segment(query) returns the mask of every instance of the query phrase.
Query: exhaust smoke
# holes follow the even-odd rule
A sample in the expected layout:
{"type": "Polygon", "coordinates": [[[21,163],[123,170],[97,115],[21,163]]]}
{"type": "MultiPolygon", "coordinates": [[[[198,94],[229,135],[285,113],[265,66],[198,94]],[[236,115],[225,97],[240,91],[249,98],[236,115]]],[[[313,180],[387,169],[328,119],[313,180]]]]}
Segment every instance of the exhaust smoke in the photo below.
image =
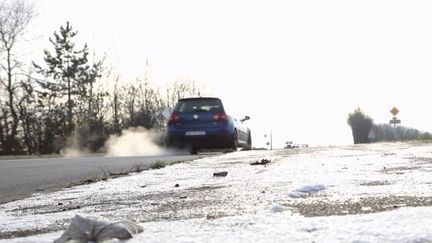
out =
{"type": "Polygon", "coordinates": [[[162,135],[160,131],[151,130],[141,127],[134,127],[122,131],[120,135],[111,135],[105,144],[106,150],[108,156],[140,156],[159,155],[163,154],[164,150],[162,147],[157,144],[157,141],[161,141],[162,135]]]}
{"type": "Polygon", "coordinates": [[[67,138],[66,145],[64,148],[60,150],[60,155],[61,155],[65,158],[76,158],[91,154],[91,152],[89,149],[85,148],[82,147],[79,142],[79,138],[75,135],[67,138]]]}

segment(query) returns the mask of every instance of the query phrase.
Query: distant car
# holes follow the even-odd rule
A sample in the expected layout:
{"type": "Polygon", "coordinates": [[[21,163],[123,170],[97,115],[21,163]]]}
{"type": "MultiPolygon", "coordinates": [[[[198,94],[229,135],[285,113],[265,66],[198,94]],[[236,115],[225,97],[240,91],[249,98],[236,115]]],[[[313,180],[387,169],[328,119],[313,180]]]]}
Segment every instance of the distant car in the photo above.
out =
{"type": "Polygon", "coordinates": [[[251,118],[247,116],[240,120],[238,120],[227,114],[220,99],[211,97],[201,97],[197,98],[187,98],[178,100],[178,101],[167,123],[166,136],[166,146],[172,148],[187,148],[191,154],[195,154],[202,149],[227,149],[236,151],[240,147],[247,149],[251,149],[252,144],[250,129],[246,127],[243,123],[251,118]]]}
{"type": "Polygon", "coordinates": [[[294,143],[290,141],[288,142],[286,142],[286,144],[284,148],[286,149],[293,148],[307,148],[308,146],[308,144],[304,144],[294,143]]]}

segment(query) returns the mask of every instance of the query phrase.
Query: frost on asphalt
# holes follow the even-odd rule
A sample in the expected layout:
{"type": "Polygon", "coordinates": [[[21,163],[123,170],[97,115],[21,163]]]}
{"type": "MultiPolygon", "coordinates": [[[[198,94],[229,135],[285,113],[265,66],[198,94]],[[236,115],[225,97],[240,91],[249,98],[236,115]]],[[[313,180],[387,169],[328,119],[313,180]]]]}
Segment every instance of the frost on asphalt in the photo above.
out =
{"type": "Polygon", "coordinates": [[[59,192],[35,195],[31,198],[0,205],[0,242],[51,242],[60,237],[74,216],[105,218],[111,221],[129,219],[139,223],[146,231],[135,236],[127,242],[217,242],[222,240],[246,242],[432,242],[432,145],[416,143],[395,143],[340,147],[308,148],[295,150],[259,151],[239,152],[177,164],[158,170],[143,171],[130,176],[67,189],[59,192]],[[251,166],[250,164],[263,159],[272,161],[264,166],[251,166]],[[228,172],[225,177],[217,177],[212,175],[219,172],[228,172]]]}

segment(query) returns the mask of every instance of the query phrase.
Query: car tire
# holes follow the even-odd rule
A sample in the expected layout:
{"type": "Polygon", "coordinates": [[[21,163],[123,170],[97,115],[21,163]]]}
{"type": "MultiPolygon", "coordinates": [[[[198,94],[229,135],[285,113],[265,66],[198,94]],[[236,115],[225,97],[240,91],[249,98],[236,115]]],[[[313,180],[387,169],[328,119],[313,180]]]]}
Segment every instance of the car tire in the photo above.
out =
{"type": "Polygon", "coordinates": [[[248,133],[248,138],[247,143],[244,148],[244,150],[251,150],[252,148],[252,140],[250,130],[248,133]]]}
{"type": "Polygon", "coordinates": [[[236,130],[235,130],[232,137],[232,141],[231,148],[233,151],[237,151],[238,147],[238,135],[236,130]]]}
{"type": "Polygon", "coordinates": [[[189,150],[189,154],[192,155],[197,155],[198,153],[198,149],[194,147],[190,147],[189,150]]]}

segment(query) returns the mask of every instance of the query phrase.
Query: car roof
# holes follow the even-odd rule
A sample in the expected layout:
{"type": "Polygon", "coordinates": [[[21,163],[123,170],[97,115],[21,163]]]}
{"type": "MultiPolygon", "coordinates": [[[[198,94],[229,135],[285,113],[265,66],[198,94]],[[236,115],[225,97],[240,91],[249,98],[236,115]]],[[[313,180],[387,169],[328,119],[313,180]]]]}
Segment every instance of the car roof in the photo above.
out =
{"type": "Polygon", "coordinates": [[[213,97],[193,97],[191,98],[183,98],[178,100],[181,101],[186,101],[201,100],[220,100],[219,98],[213,97]]]}

